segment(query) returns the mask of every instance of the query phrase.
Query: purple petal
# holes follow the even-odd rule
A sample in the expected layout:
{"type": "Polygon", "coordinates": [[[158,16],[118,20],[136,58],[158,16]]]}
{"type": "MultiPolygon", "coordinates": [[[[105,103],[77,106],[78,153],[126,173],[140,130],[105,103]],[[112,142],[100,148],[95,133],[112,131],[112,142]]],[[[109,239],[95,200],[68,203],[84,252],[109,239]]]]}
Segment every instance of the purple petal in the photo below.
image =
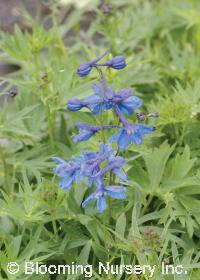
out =
{"type": "Polygon", "coordinates": [[[72,177],[68,178],[70,177],[66,177],[64,178],[63,178],[60,184],[63,189],[67,191],[68,190],[72,187],[73,178],[72,177]]]}
{"type": "Polygon", "coordinates": [[[138,145],[142,144],[143,140],[141,135],[139,133],[135,132],[132,136],[132,140],[134,144],[138,145]]]}
{"type": "Polygon", "coordinates": [[[134,144],[142,144],[143,140],[143,136],[146,134],[150,134],[155,129],[151,126],[149,126],[141,124],[137,124],[135,127],[132,137],[132,140],[134,144]]]}
{"type": "Polygon", "coordinates": [[[110,162],[109,160],[109,165],[112,165],[114,169],[115,168],[119,168],[123,166],[126,162],[126,158],[125,160],[124,158],[119,156],[115,156],[110,162]]]}
{"type": "Polygon", "coordinates": [[[83,64],[79,65],[77,72],[77,74],[81,77],[87,76],[90,72],[92,68],[92,66],[88,63],[83,64]]]}
{"type": "Polygon", "coordinates": [[[139,130],[140,134],[142,134],[143,135],[152,133],[154,131],[154,127],[146,125],[141,124],[137,124],[136,126],[139,130]]]}
{"type": "Polygon", "coordinates": [[[88,107],[91,106],[95,106],[103,101],[102,100],[98,95],[92,95],[84,99],[84,104],[88,106],[88,107]]]}
{"type": "Polygon", "coordinates": [[[105,196],[99,196],[97,199],[97,208],[100,213],[102,213],[106,208],[106,201],[104,197],[105,196]]]}
{"type": "Polygon", "coordinates": [[[107,88],[105,92],[105,98],[109,100],[112,100],[114,96],[115,92],[114,89],[110,88],[107,88]]]}
{"type": "Polygon", "coordinates": [[[129,114],[129,115],[134,113],[134,111],[142,105],[142,100],[135,96],[131,96],[129,97],[120,103],[118,106],[120,108],[121,112],[125,114],[129,114]]]}
{"type": "Polygon", "coordinates": [[[55,170],[54,170],[56,175],[63,177],[64,177],[70,173],[72,172],[72,168],[71,165],[65,162],[65,163],[57,165],[55,168],[55,170]]]}
{"type": "Polygon", "coordinates": [[[75,122],[75,126],[78,128],[83,129],[89,129],[90,127],[90,125],[88,123],[78,122],[76,124],[75,122]]]}
{"type": "Polygon", "coordinates": [[[54,157],[52,158],[56,163],[60,164],[64,164],[67,162],[59,157],[54,157]]]}
{"type": "Polygon", "coordinates": [[[109,143],[116,142],[117,143],[119,139],[120,135],[121,137],[122,130],[120,130],[120,131],[111,136],[108,141],[111,142],[109,143]]]}
{"type": "Polygon", "coordinates": [[[73,140],[75,143],[80,142],[86,141],[92,137],[94,133],[91,131],[80,130],[79,134],[73,137],[73,140]]]}
{"type": "Polygon", "coordinates": [[[82,204],[82,206],[83,208],[88,205],[91,201],[95,199],[95,193],[92,193],[92,194],[88,196],[82,204]]]}
{"type": "Polygon", "coordinates": [[[115,56],[117,57],[113,57],[111,60],[110,66],[113,68],[118,70],[119,69],[124,69],[122,68],[126,67],[126,65],[125,58],[122,56],[115,56]]]}
{"type": "Polygon", "coordinates": [[[101,96],[102,96],[103,91],[103,87],[101,83],[97,82],[98,83],[94,83],[92,86],[92,90],[93,89],[96,95],[101,96]]]}
{"type": "Polygon", "coordinates": [[[126,194],[124,193],[128,190],[127,189],[121,186],[112,186],[108,187],[105,187],[104,189],[106,193],[110,196],[114,198],[120,199],[124,199],[126,198],[126,194]]]}
{"type": "Polygon", "coordinates": [[[116,168],[112,170],[119,179],[120,179],[124,182],[128,182],[128,179],[126,173],[124,171],[120,170],[117,168],[116,168]]]}
{"type": "Polygon", "coordinates": [[[121,134],[118,140],[118,146],[121,152],[125,151],[125,150],[130,143],[131,141],[131,136],[128,134],[127,134],[126,130],[123,129],[121,134]]]}
{"type": "Polygon", "coordinates": [[[94,181],[94,179],[90,177],[88,177],[88,187],[90,188],[92,185],[94,181]]]}
{"type": "Polygon", "coordinates": [[[98,104],[94,106],[93,109],[89,108],[92,110],[93,114],[98,115],[100,114],[101,110],[101,104],[98,104]]]}
{"type": "Polygon", "coordinates": [[[81,169],[78,169],[74,172],[73,177],[73,178],[76,183],[80,182],[83,178],[83,175],[81,171],[79,170],[81,169]]]}
{"type": "Polygon", "coordinates": [[[120,97],[121,100],[125,100],[127,98],[132,96],[132,93],[130,88],[124,88],[120,90],[119,91],[116,96],[118,100],[120,97]]]}
{"type": "Polygon", "coordinates": [[[86,107],[88,102],[89,104],[89,101],[93,103],[94,103],[94,101],[90,101],[90,97],[89,97],[85,99],[81,99],[73,98],[68,100],[68,103],[67,108],[72,111],[77,111],[84,107],[85,105],[86,107]]]}
{"type": "Polygon", "coordinates": [[[114,151],[111,145],[109,144],[100,143],[99,147],[99,151],[98,155],[101,156],[103,156],[107,158],[112,155],[112,154],[114,151]]]}

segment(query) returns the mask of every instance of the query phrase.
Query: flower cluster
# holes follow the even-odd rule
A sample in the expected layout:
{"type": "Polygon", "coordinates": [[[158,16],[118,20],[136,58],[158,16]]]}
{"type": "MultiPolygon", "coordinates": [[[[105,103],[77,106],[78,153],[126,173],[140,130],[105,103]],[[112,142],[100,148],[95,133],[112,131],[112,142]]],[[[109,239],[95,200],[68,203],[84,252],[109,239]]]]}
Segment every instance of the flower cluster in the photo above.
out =
{"type": "Polygon", "coordinates": [[[57,157],[53,158],[57,163],[55,170],[55,174],[62,177],[61,186],[64,190],[70,189],[73,183],[77,183],[84,179],[84,178],[88,178],[88,187],[91,187],[94,183],[97,189],[81,204],[84,208],[91,200],[96,199],[97,201],[97,207],[99,212],[104,211],[106,207],[105,194],[115,198],[122,199],[126,197],[125,193],[127,189],[121,186],[105,186],[104,182],[104,178],[106,174],[112,171],[118,178],[125,182],[128,182],[125,172],[121,169],[127,161],[124,158],[114,155],[114,151],[109,144],[100,143],[99,152],[88,152],[84,151],[80,156],[72,159],[71,161],[67,162],[57,157]],[[102,163],[105,163],[105,167],[101,168],[102,163]]]}
{"type": "Polygon", "coordinates": [[[112,141],[116,143],[120,152],[125,151],[128,145],[132,143],[137,144],[141,144],[145,135],[151,133],[154,129],[154,127],[140,123],[150,117],[158,117],[157,113],[146,114],[145,112],[136,113],[139,123],[134,124],[128,121],[125,116],[135,114],[135,111],[143,105],[142,100],[136,96],[133,96],[131,90],[127,88],[122,89],[117,92],[112,88],[108,86],[101,67],[117,69],[122,69],[127,66],[123,56],[117,56],[103,63],[98,63],[102,58],[106,56],[109,51],[107,51],[95,59],[79,66],[77,72],[80,77],[84,77],[88,75],[93,68],[97,69],[102,81],[94,83],[92,87],[94,94],[84,99],[73,98],[68,101],[68,110],[73,111],[78,111],[84,108],[90,109],[91,113],[97,116],[108,110],[112,110],[119,121],[119,125],[91,125],[87,123],[79,122],[75,125],[79,129],[79,133],[73,137],[74,142],[87,141],[95,134],[103,130],[108,130],[117,129],[118,131],[111,136],[107,143],[100,143],[99,152],[89,152],[83,151],[81,155],[67,162],[57,157],[53,159],[58,163],[55,169],[55,174],[62,177],[61,186],[63,189],[68,190],[74,182],[77,183],[83,179],[88,177],[88,187],[94,185],[96,189],[82,204],[83,208],[92,200],[97,200],[97,207],[99,212],[103,212],[106,207],[105,195],[120,199],[124,199],[126,190],[123,186],[106,186],[105,183],[106,174],[113,172],[122,182],[127,182],[127,177],[125,173],[122,169],[126,161],[124,158],[116,155],[111,145],[112,141]],[[102,164],[105,160],[106,164],[102,169],[102,164]]]}

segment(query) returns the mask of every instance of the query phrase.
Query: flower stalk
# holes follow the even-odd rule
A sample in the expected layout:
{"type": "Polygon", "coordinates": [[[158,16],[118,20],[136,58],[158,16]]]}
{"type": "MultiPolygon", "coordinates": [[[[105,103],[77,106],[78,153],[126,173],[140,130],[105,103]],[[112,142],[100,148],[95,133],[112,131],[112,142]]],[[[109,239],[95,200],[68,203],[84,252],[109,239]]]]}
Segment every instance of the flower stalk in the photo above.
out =
{"type": "MultiPolygon", "coordinates": [[[[79,157],[72,158],[69,162],[57,157],[53,159],[57,162],[54,173],[62,178],[61,183],[61,187],[65,190],[70,189],[75,182],[75,184],[86,178],[88,179],[88,188],[95,187],[95,190],[82,202],[82,207],[86,207],[91,201],[96,200],[97,204],[97,208],[99,212],[103,212],[107,208],[106,197],[107,195],[109,217],[111,217],[111,204],[110,197],[117,199],[126,199],[126,193],[127,189],[123,186],[123,182],[128,182],[127,174],[122,169],[126,163],[126,159],[118,155],[119,152],[125,151],[130,144],[142,144],[144,135],[149,134],[155,129],[153,127],[139,123],[133,124],[126,119],[125,115],[132,115],[142,104],[142,100],[136,96],[132,95],[131,89],[127,88],[122,89],[117,92],[112,88],[108,86],[102,68],[103,67],[119,70],[127,66],[123,56],[116,56],[109,60],[102,63],[98,62],[109,52],[107,51],[95,59],[79,66],[77,72],[80,77],[85,77],[91,72],[93,68],[96,69],[100,77],[100,82],[93,83],[92,87],[94,94],[83,99],[77,99],[75,98],[68,100],[68,110],[75,112],[80,110],[85,107],[95,116],[99,117],[96,125],[92,125],[80,122],[75,125],[79,128],[79,133],[73,137],[74,142],[88,141],[94,135],[100,132],[102,137],[102,142],[99,146],[99,151],[83,151],[79,157]],[[119,121],[116,125],[104,124],[103,114],[111,109],[119,121]],[[103,131],[111,131],[114,129],[119,130],[108,139],[103,131]],[[113,175],[121,182],[116,186],[112,179],[113,175]],[[112,142],[116,143],[118,147],[116,152],[112,146],[112,142]],[[106,187],[105,180],[109,175],[109,186],[106,187]]],[[[152,113],[147,117],[157,117],[157,113],[152,113]]]]}

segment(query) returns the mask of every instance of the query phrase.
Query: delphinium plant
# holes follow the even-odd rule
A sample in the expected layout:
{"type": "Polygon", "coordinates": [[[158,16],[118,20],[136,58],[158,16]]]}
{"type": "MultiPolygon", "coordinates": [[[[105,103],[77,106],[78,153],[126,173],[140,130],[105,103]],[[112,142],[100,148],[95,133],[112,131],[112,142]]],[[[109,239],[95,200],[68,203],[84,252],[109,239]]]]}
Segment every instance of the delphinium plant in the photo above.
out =
{"type": "Polygon", "coordinates": [[[58,157],[53,157],[57,164],[55,168],[55,174],[62,177],[61,186],[64,190],[69,190],[73,183],[77,183],[86,178],[88,179],[88,187],[95,186],[95,190],[82,202],[82,207],[84,207],[93,200],[97,200],[97,208],[99,212],[103,212],[106,208],[106,201],[105,196],[107,195],[113,198],[122,199],[126,198],[126,189],[122,184],[118,185],[113,184],[112,180],[109,180],[109,186],[107,186],[105,178],[110,174],[110,179],[112,173],[123,182],[128,183],[127,174],[122,170],[127,160],[118,154],[125,151],[129,144],[142,144],[144,136],[153,132],[154,127],[140,123],[149,117],[158,117],[157,113],[146,114],[143,112],[135,112],[138,108],[142,106],[142,100],[136,96],[132,95],[131,89],[127,88],[121,89],[116,93],[114,89],[108,86],[104,72],[104,68],[112,68],[118,70],[125,68],[126,66],[125,58],[122,56],[117,56],[102,63],[99,61],[109,53],[109,50],[104,53],[95,59],[79,66],[77,72],[80,77],[84,77],[90,74],[93,69],[96,69],[100,77],[101,82],[93,83],[92,87],[94,94],[84,99],[79,99],[73,98],[68,101],[68,110],[75,112],[80,110],[85,107],[90,110],[93,115],[98,116],[100,121],[95,125],[91,125],[87,123],[79,122],[75,125],[79,129],[79,133],[73,137],[74,142],[80,142],[89,140],[95,133],[102,133],[102,141],[99,145],[99,152],[89,151],[82,151],[81,155],[77,157],[73,157],[70,161],[66,161],[58,157]],[[103,124],[103,111],[112,110],[113,114],[117,116],[117,124],[103,124]],[[104,130],[111,130],[116,129],[119,131],[107,139],[104,134],[104,130]],[[138,123],[129,122],[125,116],[135,114],[137,115],[138,123]],[[117,151],[111,146],[114,141],[117,145],[117,151]]]}

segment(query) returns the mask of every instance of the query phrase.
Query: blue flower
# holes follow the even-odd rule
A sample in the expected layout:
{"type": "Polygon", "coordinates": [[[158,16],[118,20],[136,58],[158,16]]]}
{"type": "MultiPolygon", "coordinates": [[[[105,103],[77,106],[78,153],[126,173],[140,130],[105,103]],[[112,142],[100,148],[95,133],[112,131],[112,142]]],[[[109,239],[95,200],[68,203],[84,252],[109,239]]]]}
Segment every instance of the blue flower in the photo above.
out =
{"type": "Polygon", "coordinates": [[[95,174],[94,178],[102,177],[107,173],[111,172],[110,171],[114,172],[117,177],[123,181],[126,182],[128,181],[126,174],[124,171],[120,170],[120,168],[124,166],[126,162],[126,159],[122,158],[123,157],[111,155],[108,159],[108,162],[107,166],[99,170],[99,172],[95,174]]]}
{"type": "MultiPolygon", "coordinates": [[[[139,98],[135,96],[132,96],[131,90],[127,88],[122,89],[116,94],[114,94],[114,90],[107,88],[107,90],[106,90],[103,98],[102,111],[103,111],[116,108],[117,107],[120,111],[121,113],[128,114],[130,115],[134,113],[135,110],[139,108],[142,104],[142,100],[139,98]]],[[[100,111],[97,112],[100,113],[100,111]]],[[[99,88],[100,90],[100,85],[99,88]]]]}
{"type": "MultiPolygon", "coordinates": [[[[93,108],[95,108],[95,106],[99,106],[100,103],[101,105],[102,100],[103,99],[96,95],[93,95],[86,98],[81,100],[82,99],[73,98],[68,100],[68,104],[67,108],[71,111],[78,111],[84,107],[93,108]]],[[[94,112],[95,114],[95,109],[94,112]]]]}
{"type": "Polygon", "coordinates": [[[96,181],[96,191],[91,194],[82,204],[82,206],[83,208],[89,204],[92,200],[96,200],[97,202],[97,208],[100,213],[104,211],[106,208],[106,204],[105,195],[107,195],[114,198],[121,199],[125,199],[126,197],[125,191],[126,193],[127,189],[121,186],[113,186],[105,187],[103,182],[102,178],[98,178],[96,181]]]}
{"type": "Polygon", "coordinates": [[[108,87],[100,83],[96,83],[92,86],[95,93],[95,95],[99,96],[99,103],[89,105],[88,107],[94,112],[92,113],[98,114],[102,111],[103,111],[115,108],[113,107],[118,107],[118,108],[122,113],[127,114],[133,114],[135,110],[139,108],[142,104],[142,100],[136,96],[132,96],[131,89],[127,88],[121,89],[116,95],[113,88],[108,88],[108,87]],[[103,90],[104,87],[104,92],[103,90]],[[103,101],[102,99],[103,96],[103,101]]]}
{"type": "Polygon", "coordinates": [[[109,110],[114,108],[118,108],[121,113],[128,114],[133,114],[135,110],[139,108],[142,104],[142,100],[136,96],[132,96],[131,90],[127,88],[123,89],[122,89],[116,94],[115,95],[114,89],[106,87],[103,84],[99,83],[94,83],[92,87],[93,89],[95,94],[88,97],[82,100],[76,99],[70,99],[68,102],[68,109],[72,111],[77,111],[81,109],[82,107],[86,107],[90,109],[91,110],[93,114],[97,115],[104,111],[109,110]]]}
{"type": "Polygon", "coordinates": [[[120,180],[124,182],[128,182],[128,179],[126,173],[121,169],[125,164],[127,161],[127,160],[121,157],[117,156],[116,156],[112,158],[110,158],[109,163],[110,169],[120,180]]]}
{"type": "Polygon", "coordinates": [[[99,148],[98,157],[103,160],[108,160],[113,157],[113,155],[115,152],[112,147],[109,143],[103,143],[103,142],[99,144],[99,148]]]}
{"type": "MultiPolygon", "coordinates": [[[[83,122],[79,122],[75,125],[79,130],[78,134],[73,137],[74,142],[80,142],[89,140],[94,134],[103,130],[116,128],[120,129],[110,138],[109,142],[116,142],[120,151],[124,151],[130,143],[141,144],[145,135],[151,133],[154,129],[152,126],[144,125],[140,123],[136,124],[129,123],[125,115],[132,115],[136,110],[142,106],[142,100],[136,96],[132,95],[131,89],[127,88],[123,88],[117,92],[112,88],[108,86],[102,70],[101,66],[108,67],[115,69],[123,69],[126,65],[124,56],[116,56],[103,63],[98,62],[109,52],[107,51],[95,59],[79,66],[77,72],[80,77],[84,77],[88,75],[94,66],[98,71],[100,76],[101,82],[94,83],[92,87],[94,94],[83,99],[73,98],[68,101],[68,109],[71,111],[78,111],[84,108],[89,109],[94,115],[98,115],[107,110],[112,110],[120,121],[120,125],[91,125],[83,122]]],[[[126,162],[125,158],[118,156],[109,143],[100,143],[99,147],[99,151],[95,152],[87,151],[82,151],[80,157],[74,158],[71,161],[67,162],[59,158],[53,158],[57,163],[55,169],[55,173],[62,178],[61,187],[66,190],[70,188],[73,182],[76,183],[85,178],[88,180],[88,187],[95,186],[95,191],[86,198],[82,205],[84,207],[93,200],[97,200],[97,207],[99,212],[103,212],[106,207],[106,202],[105,195],[119,199],[126,199],[126,189],[122,186],[105,186],[104,182],[107,177],[106,175],[114,173],[119,180],[123,182],[128,182],[128,178],[123,168],[126,162]]],[[[149,114],[142,112],[136,114],[139,121],[143,121],[150,117],[158,117],[158,113],[153,113],[149,114]]]]}
{"type": "Polygon", "coordinates": [[[121,113],[128,114],[130,115],[134,113],[134,111],[140,107],[143,103],[141,99],[135,96],[132,96],[131,90],[127,88],[123,89],[122,89],[115,95],[114,100],[115,108],[117,107],[121,113]]]}
{"type": "Polygon", "coordinates": [[[96,175],[97,171],[96,173],[97,169],[98,171],[100,170],[100,166],[103,161],[108,161],[108,163],[110,159],[113,159],[114,153],[114,151],[110,144],[100,143],[99,148],[99,152],[95,153],[93,152],[92,154],[87,152],[83,152],[82,155],[84,158],[84,163],[83,168],[86,175],[90,177],[94,176],[94,170],[96,175]]]}
{"type": "Polygon", "coordinates": [[[95,94],[88,97],[84,99],[69,99],[68,104],[68,109],[71,111],[77,111],[85,107],[89,108],[92,112],[93,114],[98,115],[102,112],[108,110],[112,109],[117,107],[120,111],[121,113],[128,114],[133,114],[135,110],[139,108],[142,104],[142,100],[136,96],[132,96],[131,90],[127,88],[123,89],[121,89],[116,95],[114,89],[107,87],[106,83],[93,83],[92,87],[95,94]]]}
{"type": "MultiPolygon", "coordinates": [[[[126,163],[125,159],[119,156],[115,156],[113,148],[110,144],[100,143],[98,152],[91,152],[83,151],[80,157],[73,158],[71,161],[67,162],[63,160],[58,157],[52,158],[58,163],[54,170],[55,174],[63,178],[61,182],[61,186],[64,190],[68,190],[71,186],[73,182],[80,182],[84,177],[88,178],[88,186],[90,187],[93,183],[98,181],[98,178],[103,178],[104,175],[112,170],[116,175],[116,176],[122,180],[122,181],[127,182],[127,178],[125,172],[120,168],[126,163]],[[102,162],[106,162],[106,166],[102,169],[101,166],[102,162]]],[[[80,126],[85,125],[80,123],[80,126]]]]}
{"type": "Polygon", "coordinates": [[[83,208],[89,204],[92,200],[97,200],[97,208],[100,213],[104,211],[106,208],[106,201],[104,196],[104,192],[103,189],[99,189],[98,191],[98,189],[90,195],[83,201],[82,206],[83,208]]]}
{"type": "Polygon", "coordinates": [[[89,124],[85,123],[77,122],[75,126],[79,128],[79,134],[75,135],[73,138],[73,140],[75,143],[78,142],[86,141],[97,132],[101,130],[101,127],[88,125],[89,124]]]}
{"type": "Polygon", "coordinates": [[[122,126],[113,125],[95,126],[90,125],[86,123],[79,122],[74,125],[78,128],[79,128],[79,134],[78,134],[73,137],[73,141],[76,143],[79,142],[86,141],[96,133],[102,130],[117,128],[121,128],[122,126]]]}
{"type": "Polygon", "coordinates": [[[111,171],[121,180],[125,182],[127,182],[128,181],[126,173],[121,169],[125,164],[127,160],[119,156],[114,156],[114,151],[110,144],[107,144],[101,143],[99,148],[99,152],[98,153],[90,152],[83,152],[82,155],[83,159],[84,157],[84,162],[82,165],[82,172],[84,176],[88,177],[88,182],[89,188],[97,178],[102,177],[107,173],[111,171]],[[107,162],[106,166],[102,169],[101,166],[102,162],[107,162]]]}
{"type": "Polygon", "coordinates": [[[99,97],[95,99],[97,100],[97,102],[92,104],[90,103],[88,106],[88,107],[93,113],[93,114],[97,115],[106,110],[107,110],[111,109],[113,105],[112,101],[114,97],[115,93],[114,89],[108,87],[106,86],[108,85],[97,82],[92,85],[93,90],[95,94],[95,95],[91,96],[94,98],[94,96],[99,97]]]}
{"type": "Polygon", "coordinates": [[[94,181],[96,174],[100,171],[101,167],[101,163],[105,161],[109,161],[109,159],[113,157],[114,151],[111,146],[112,145],[108,144],[100,143],[99,148],[99,152],[95,153],[96,152],[91,152],[83,151],[81,156],[83,159],[81,169],[81,174],[86,177],[88,178],[88,186],[91,187],[94,181]]]}
{"type": "Polygon", "coordinates": [[[137,124],[133,125],[134,124],[127,123],[120,131],[112,136],[109,141],[112,142],[116,142],[121,152],[122,151],[123,152],[127,147],[130,143],[138,144],[142,144],[144,135],[152,133],[154,129],[154,127],[146,125],[141,124],[137,124]]]}
{"type": "Polygon", "coordinates": [[[81,165],[82,161],[81,158],[75,158],[73,161],[67,162],[58,157],[54,157],[53,159],[59,164],[55,167],[54,172],[57,175],[63,178],[60,185],[65,190],[67,190],[71,188],[73,182],[79,182],[83,177],[81,173],[81,165]]]}

